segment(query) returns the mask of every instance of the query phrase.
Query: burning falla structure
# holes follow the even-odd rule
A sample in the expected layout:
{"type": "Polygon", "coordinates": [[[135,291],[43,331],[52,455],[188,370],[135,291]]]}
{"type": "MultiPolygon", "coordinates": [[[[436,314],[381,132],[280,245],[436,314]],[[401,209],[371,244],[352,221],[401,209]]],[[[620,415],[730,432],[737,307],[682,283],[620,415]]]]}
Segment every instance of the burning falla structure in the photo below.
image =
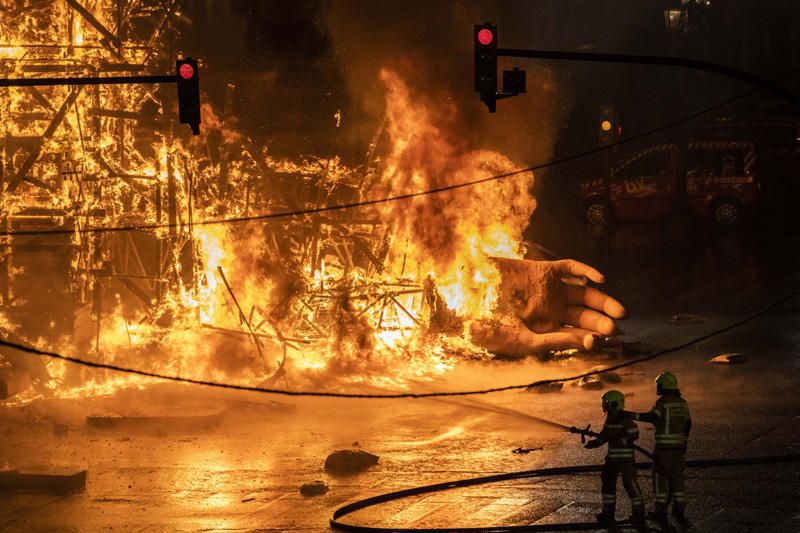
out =
{"type": "MultiPolygon", "coordinates": [[[[340,378],[386,385],[447,369],[458,354],[481,352],[464,333],[466,319],[490,318],[496,302],[500,276],[489,256],[521,257],[522,232],[536,203],[529,193],[533,175],[518,176],[481,189],[481,205],[491,206],[491,216],[477,206],[472,192],[457,191],[380,204],[371,201],[473,180],[513,170],[513,163],[499,153],[470,151],[436,125],[439,117],[453,111],[421,105],[398,74],[385,69],[380,75],[386,91],[386,116],[361,166],[349,167],[336,158],[307,158],[298,162],[277,160],[239,131],[231,109],[235,87],[230,86],[222,109],[203,104],[203,134],[194,138],[176,124],[174,88],[142,85],[6,88],[0,100],[2,119],[2,186],[3,256],[0,264],[3,334],[22,342],[119,365],[190,377],[282,386],[340,378]],[[308,214],[291,214],[330,205],[362,202],[366,206],[308,214]],[[267,213],[288,213],[277,218],[258,218],[267,213]]],[[[4,15],[0,24],[0,67],[6,77],[91,76],[168,73],[181,52],[175,47],[176,2],[100,0],[91,3],[69,0],[42,3],[1,0],[4,15]]],[[[2,376],[20,397],[43,394],[84,395],[138,382],[141,378],[101,374],[4,350],[2,376]]]]}

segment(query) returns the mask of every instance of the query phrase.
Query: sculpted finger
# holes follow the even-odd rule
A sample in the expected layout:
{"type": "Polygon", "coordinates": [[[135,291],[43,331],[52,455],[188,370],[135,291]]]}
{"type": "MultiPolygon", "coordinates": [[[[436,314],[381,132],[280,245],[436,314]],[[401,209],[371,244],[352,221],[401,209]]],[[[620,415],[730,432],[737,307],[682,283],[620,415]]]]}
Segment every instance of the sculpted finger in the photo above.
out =
{"type": "Polygon", "coordinates": [[[626,311],[623,305],[618,301],[605,293],[594,288],[567,284],[568,304],[575,306],[582,306],[599,311],[615,319],[620,319],[626,317],[626,311]]]}
{"type": "Polygon", "coordinates": [[[585,277],[596,283],[603,283],[606,281],[604,275],[594,268],[584,263],[569,259],[557,261],[557,263],[562,273],[573,276],[585,277]]]}
{"type": "Polygon", "coordinates": [[[573,332],[568,332],[564,330],[542,334],[537,334],[534,342],[535,348],[533,351],[537,352],[550,351],[556,351],[570,349],[576,349],[583,350],[587,349],[585,343],[584,336],[573,332]]]}
{"type": "Polygon", "coordinates": [[[569,334],[575,337],[576,342],[580,344],[579,348],[582,348],[587,351],[591,351],[602,343],[602,336],[595,332],[585,329],[574,327],[561,327],[556,332],[569,334]]]}
{"type": "Polygon", "coordinates": [[[566,324],[592,331],[598,332],[604,335],[612,335],[616,330],[616,324],[612,319],[594,310],[578,306],[568,306],[566,310],[566,324]]]}
{"type": "Polygon", "coordinates": [[[471,340],[476,344],[494,353],[515,357],[524,357],[540,352],[552,350],[562,350],[572,348],[585,349],[585,335],[581,330],[567,331],[572,328],[564,328],[557,332],[538,334],[532,332],[523,325],[501,324],[479,321],[475,321],[470,324],[471,340]]]}
{"type": "Polygon", "coordinates": [[[521,324],[501,324],[485,321],[474,321],[469,325],[471,340],[476,344],[494,353],[515,357],[523,357],[540,352],[570,349],[591,350],[596,347],[600,340],[595,332],[581,328],[563,327],[553,332],[537,334],[532,332],[521,324]]]}
{"type": "Polygon", "coordinates": [[[473,342],[491,352],[516,357],[521,357],[529,355],[533,352],[535,334],[529,330],[520,323],[502,324],[494,322],[476,320],[469,324],[470,337],[473,342]]]}

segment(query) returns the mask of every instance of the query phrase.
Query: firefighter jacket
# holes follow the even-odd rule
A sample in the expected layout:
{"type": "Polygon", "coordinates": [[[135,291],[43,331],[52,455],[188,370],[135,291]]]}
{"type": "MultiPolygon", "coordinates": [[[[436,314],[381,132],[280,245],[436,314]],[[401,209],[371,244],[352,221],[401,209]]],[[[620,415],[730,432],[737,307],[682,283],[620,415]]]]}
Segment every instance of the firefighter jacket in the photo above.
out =
{"type": "Polygon", "coordinates": [[[608,443],[607,459],[617,462],[634,462],[634,442],[638,439],[639,433],[637,425],[631,420],[622,416],[622,413],[613,413],[608,415],[605,423],[599,435],[597,445],[608,443]]]}
{"type": "Polygon", "coordinates": [[[656,449],[672,450],[677,449],[685,450],[691,428],[691,419],[688,404],[678,391],[666,393],[658,399],[652,410],[646,413],[625,413],[630,418],[653,424],[655,428],[656,449]]]}

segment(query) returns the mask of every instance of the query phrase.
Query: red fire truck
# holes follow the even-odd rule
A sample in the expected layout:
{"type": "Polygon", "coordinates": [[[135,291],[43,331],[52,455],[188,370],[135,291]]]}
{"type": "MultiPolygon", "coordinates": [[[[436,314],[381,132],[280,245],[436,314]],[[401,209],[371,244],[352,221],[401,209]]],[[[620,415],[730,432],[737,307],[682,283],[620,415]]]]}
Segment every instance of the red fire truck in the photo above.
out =
{"type": "MultiPolygon", "coordinates": [[[[800,117],[783,107],[762,109],[747,121],[719,118],[691,132],[688,145],[666,144],[652,145],[619,158],[610,171],[610,198],[613,217],[619,220],[656,220],[669,212],[681,196],[676,193],[680,183],[685,183],[687,201],[697,214],[721,226],[732,226],[740,223],[744,215],[754,213],[761,204],[785,213],[794,211],[794,200],[800,193],[800,117]]],[[[604,206],[604,182],[602,178],[580,184],[585,220],[592,226],[602,225],[605,219],[604,206]]]]}
{"type": "MultiPolygon", "coordinates": [[[[681,181],[679,173],[685,171],[686,196],[692,209],[700,216],[709,218],[721,226],[737,225],[744,213],[754,209],[760,197],[762,185],[759,163],[755,144],[747,141],[713,141],[691,141],[684,151],[676,144],[664,144],[654,145],[628,155],[611,169],[609,185],[612,214],[616,220],[652,220],[661,218],[671,210],[678,196],[676,192],[681,181]]],[[[580,189],[583,198],[586,221],[591,225],[601,225],[605,222],[604,182],[602,178],[581,184],[580,189]]]]}

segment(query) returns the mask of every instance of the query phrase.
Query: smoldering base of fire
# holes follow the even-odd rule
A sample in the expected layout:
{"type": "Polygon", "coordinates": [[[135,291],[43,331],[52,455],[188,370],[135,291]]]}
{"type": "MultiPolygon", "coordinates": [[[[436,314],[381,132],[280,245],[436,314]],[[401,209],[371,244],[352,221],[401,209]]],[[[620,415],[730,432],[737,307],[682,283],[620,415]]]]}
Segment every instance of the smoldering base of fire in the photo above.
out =
{"type": "Polygon", "coordinates": [[[648,355],[633,359],[614,365],[566,377],[538,380],[530,383],[466,391],[411,392],[405,393],[367,394],[337,392],[292,390],[251,386],[187,378],[174,375],[168,375],[131,368],[65,355],[10,341],[6,339],[0,339],[0,345],[15,349],[29,355],[52,358],[91,368],[102,369],[170,381],[227,389],[277,395],[296,396],[328,397],[358,399],[411,399],[481,395],[514,390],[531,389],[552,384],[576,381],[589,376],[598,375],[650,361],[668,354],[674,353],[739,327],[769,312],[800,294],[800,289],[794,289],[782,297],[768,304],[750,315],[708,333],[648,355]]]}

